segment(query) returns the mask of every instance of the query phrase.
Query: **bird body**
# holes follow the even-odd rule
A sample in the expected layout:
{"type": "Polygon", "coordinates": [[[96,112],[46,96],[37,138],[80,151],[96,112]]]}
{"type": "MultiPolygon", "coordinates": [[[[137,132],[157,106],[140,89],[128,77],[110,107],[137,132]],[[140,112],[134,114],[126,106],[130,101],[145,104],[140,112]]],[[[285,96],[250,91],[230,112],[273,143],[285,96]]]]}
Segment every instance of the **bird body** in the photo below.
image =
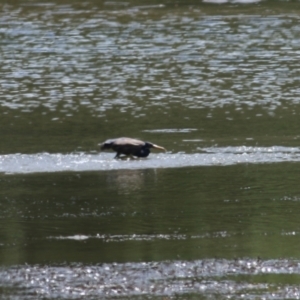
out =
{"type": "Polygon", "coordinates": [[[122,138],[110,139],[108,140],[101,144],[100,143],[101,150],[104,150],[111,149],[117,153],[115,157],[115,158],[119,158],[121,154],[123,154],[127,156],[146,157],[149,155],[151,147],[152,148],[161,150],[166,151],[166,149],[153,143],[141,141],[141,140],[124,137],[120,137],[122,138]]]}

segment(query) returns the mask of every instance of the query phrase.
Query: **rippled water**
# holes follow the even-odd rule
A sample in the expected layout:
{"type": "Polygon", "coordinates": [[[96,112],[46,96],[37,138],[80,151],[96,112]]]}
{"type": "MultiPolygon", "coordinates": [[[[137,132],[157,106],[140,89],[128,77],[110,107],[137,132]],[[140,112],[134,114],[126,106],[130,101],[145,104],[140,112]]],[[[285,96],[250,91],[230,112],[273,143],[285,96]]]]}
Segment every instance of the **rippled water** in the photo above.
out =
{"type": "Polygon", "coordinates": [[[198,149],[203,153],[191,154],[185,154],[181,153],[173,154],[151,154],[151,159],[134,159],[129,158],[119,159],[114,159],[115,154],[87,154],[83,153],[71,154],[56,154],[42,153],[30,155],[28,154],[16,154],[0,156],[0,171],[7,174],[22,173],[52,172],[71,171],[100,171],[129,169],[130,170],[138,169],[161,168],[177,168],[191,166],[211,166],[218,165],[222,166],[245,163],[250,163],[255,164],[259,163],[300,162],[300,148],[294,148],[278,146],[270,147],[249,147],[243,146],[241,147],[230,147],[220,148],[212,147],[198,149]]]}
{"type": "MultiPolygon", "coordinates": [[[[275,109],[283,105],[299,104],[298,94],[300,90],[292,84],[298,80],[299,58],[299,18],[297,14],[284,15],[236,14],[227,10],[225,15],[207,15],[197,6],[177,11],[173,9],[168,10],[165,5],[148,7],[138,6],[125,9],[121,3],[113,9],[102,9],[90,2],[76,5],[50,3],[44,6],[24,5],[17,7],[5,4],[1,18],[2,51],[1,82],[2,90],[0,102],[2,106],[26,112],[39,108],[45,113],[58,112],[65,116],[72,116],[82,107],[86,107],[92,116],[103,116],[115,107],[124,113],[129,112],[136,118],[144,118],[149,111],[160,111],[162,108],[165,114],[172,113],[174,102],[187,109],[221,108],[225,105],[233,105],[240,114],[255,106],[262,107],[265,112],[272,114],[275,109]]],[[[103,6],[110,8],[108,2],[103,6]]],[[[61,118],[52,118],[54,122],[61,118]]]]}
{"type": "Polygon", "coordinates": [[[220,0],[162,2],[152,1],[26,1],[18,0],[0,4],[0,137],[0,299],[93,299],[97,298],[146,299],[299,299],[299,198],[299,138],[299,3],[295,1],[268,1],[220,0]],[[128,136],[154,142],[166,148],[166,153],[153,152],[147,159],[114,159],[114,153],[99,153],[99,142],[121,136],[128,136]]]}
{"type": "Polygon", "coordinates": [[[181,261],[154,263],[109,264],[90,266],[79,265],[47,267],[39,266],[30,266],[3,271],[1,275],[2,280],[9,288],[13,287],[17,289],[22,296],[22,289],[30,291],[27,295],[26,299],[36,299],[36,297],[51,297],[62,294],[66,297],[92,299],[96,297],[116,297],[121,298],[129,296],[140,299],[142,295],[148,295],[165,297],[161,299],[168,299],[175,294],[179,297],[183,294],[190,294],[190,298],[194,299],[191,294],[197,294],[196,298],[203,296],[210,299],[227,297],[246,299],[260,298],[281,299],[297,299],[300,295],[299,285],[292,285],[274,289],[274,284],[280,280],[280,276],[287,274],[291,277],[299,274],[299,261],[293,261],[285,260],[281,261],[239,260],[232,261],[224,260],[203,260],[189,262],[181,261]],[[238,273],[246,279],[250,276],[258,277],[250,283],[243,281],[236,280],[238,273]],[[273,274],[273,280],[266,280],[267,274],[273,274]],[[164,285],[167,280],[169,285],[164,285]]]}
{"type": "Polygon", "coordinates": [[[94,150],[97,143],[109,137],[128,135],[144,138],[163,140],[175,151],[190,150],[191,146],[181,142],[182,138],[175,136],[187,128],[193,128],[189,138],[202,138],[206,146],[210,146],[212,141],[228,145],[239,139],[241,144],[247,142],[246,138],[271,146],[298,142],[298,80],[299,58],[298,15],[294,13],[294,3],[287,3],[281,11],[281,2],[263,2],[247,6],[234,4],[218,5],[191,3],[190,7],[183,4],[139,5],[134,2],[77,3],[37,2],[20,2],[16,5],[3,3],[0,18],[1,27],[0,100],[2,114],[1,133],[3,140],[2,153],[26,152],[30,153],[83,150],[94,150]],[[173,137],[159,136],[175,126],[178,130],[173,137]]]}

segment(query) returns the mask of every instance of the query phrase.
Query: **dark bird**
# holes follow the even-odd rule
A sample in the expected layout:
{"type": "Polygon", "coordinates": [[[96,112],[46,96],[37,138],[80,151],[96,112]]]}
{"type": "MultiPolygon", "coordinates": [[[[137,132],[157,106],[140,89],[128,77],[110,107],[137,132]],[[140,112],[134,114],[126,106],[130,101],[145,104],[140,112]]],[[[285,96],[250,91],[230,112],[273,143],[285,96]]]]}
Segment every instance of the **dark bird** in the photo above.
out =
{"type": "Polygon", "coordinates": [[[145,142],[140,140],[124,137],[120,137],[122,138],[110,139],[101,144],[99,144],[102,150],[112,149],[113,151],[117,152],[115,158],[119,158],[121,154],[123,154],[127,156],[146,157],[149,155],[151,147],[152,148],[161,150],[166,151],[166,149],[165,148],[149,142],[145,142]]]}

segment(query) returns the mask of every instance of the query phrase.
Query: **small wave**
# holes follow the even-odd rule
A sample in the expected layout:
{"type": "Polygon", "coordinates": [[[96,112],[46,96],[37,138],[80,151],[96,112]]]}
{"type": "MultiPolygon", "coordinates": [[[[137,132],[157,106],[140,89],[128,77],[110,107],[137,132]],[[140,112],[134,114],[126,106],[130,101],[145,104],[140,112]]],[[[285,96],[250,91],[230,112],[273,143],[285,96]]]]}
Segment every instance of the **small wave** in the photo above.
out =
{"type": "Polygon", "coordinates": [[[144,130],[144,132],[155,133],[187,133],[199,130],[195,128],[182,128],[180,129],[174,128],[172,129],[162,129],[148,130],[144,130]]]}
{"type": "Polygon", "coordinates": [[[224,231],[216,232],[212,234],[206,233],[207,234],[197,235],[173,234],[143,234],[121,235],[98,234],[96,235],[82,235],[78,234],[70,236],[49,236],[48,239],[63,240],[69,240],[80,241],[90,239],[99,239],[105,242],[113,242],[136,241],[144,241],[167,240],[183,240],[192,239],[215,238],[222,238],[231,236],[232,235],[224,231]]]}
{"type": "Polygon", "coordinates": [[[241,146],[239,147],[221,147],[199,148],[200,153],[189,154],[181,153],[152,154],[146,159],[138,159],[116,160],[113,153],[87,154],[86,153],[56,154],[43,153],[33,154],[10,154],[0,156],[0,172],[5,174],[28,173],[51,172],[74,171],[74,172],[89,171],[100,171],[124,169],[139,169],[176,168],[194,166],[212,166],[217,165],[222,166],[251,163],[252,164],[263,163],[296,162],[300,161],[300,149],[295,147],[284,147],[280,146],[266,147],[249,147],[241,146]]]}
{"type": "Polygon", "coordinates": [[[204,3],[221,4],[229,3],[242,4],[249,4],[258,3],[262,1],[263,0],[203,0],[204,3]]]}
{"type": "Polygon", "coordinates": [[[230,153],[235,154],[250,153],[248,154],[255,153],[262,153],[260,154],[267,153],[287,153],[296,154],[296,153],[300,154],[300,148],[296,147],[273,146],[271,147],[262,147],[242,146],[235,147],[231,146],[227,146],[229,147],[213,147],[201,148],[202,151],[213,153],[230,153]]]}
{"type": "Polygon", "coordinates": [[[108,263],[92,265],[77,264],[52,266],[46,265],[22,265],[5,268],[0,268],[0,287],[11,288],[11,292],[17,297],[32,299],[41,298],[54,299],[85,299],[127,297],[125,298],[154,296],[163,297],[183,296],[192,293],[214,299],[231,296],[235,299],[298,299],[300,289],[298,285],[290,285],[284,282],[275,286],[273,281],[262,280],[260,275],[281,275],[287,276],[300,274],[300,262],[295,260],[275,260],[243,259],[230,260],[222,259],[206,259],[202,260],[186,261],[181,260],[175,261],[148,262],[108,263]]]}

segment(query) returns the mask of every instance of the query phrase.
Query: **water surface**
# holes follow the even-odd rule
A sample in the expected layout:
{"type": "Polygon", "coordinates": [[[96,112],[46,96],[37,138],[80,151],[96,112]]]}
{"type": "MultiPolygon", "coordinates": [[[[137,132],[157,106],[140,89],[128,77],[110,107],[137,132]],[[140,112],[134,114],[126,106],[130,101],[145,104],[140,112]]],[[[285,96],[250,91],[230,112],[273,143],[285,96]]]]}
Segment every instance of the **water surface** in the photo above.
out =
{"type": "Polygon", "coordinates": [[[299,3],[292,1],[182,1],[173,2],[141,1],[26,1],[19,0],[0,4],[0,136],[0,295],[6,299],[93,299],[97,298],[142,299],[299,299],[299,294],[299,157],[299,3]],[[99,153],[99,142],[119,136],[128,136],[154,142],[167,148],[167,153],[153,152],[147,159],[115,160],[113,153],[99,153]]]}

